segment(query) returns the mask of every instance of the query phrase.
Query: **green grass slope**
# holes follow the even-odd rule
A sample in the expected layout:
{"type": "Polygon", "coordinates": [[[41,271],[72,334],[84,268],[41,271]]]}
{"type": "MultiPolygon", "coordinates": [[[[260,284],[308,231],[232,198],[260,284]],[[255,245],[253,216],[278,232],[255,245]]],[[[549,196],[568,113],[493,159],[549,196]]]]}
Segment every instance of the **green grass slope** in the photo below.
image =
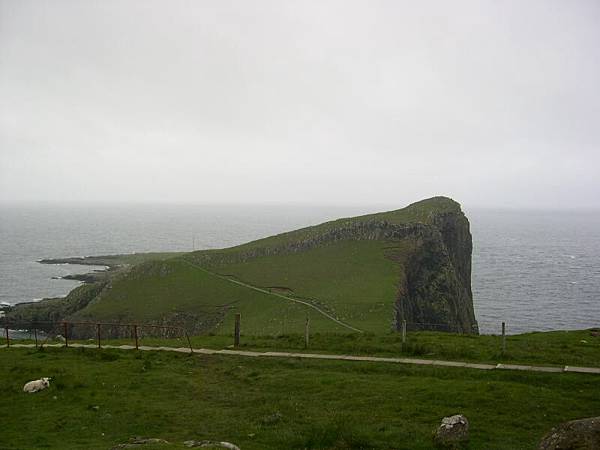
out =
{"type": "Polygon", "coordinates": [[[137,266],[126,276],[113,282],[111,288],[105,291],[100,297],[85,308],[72,316],[71,320],[107,322],[113,321],[150,323],[159,319],[166,319],[165,323],[174,324],[167,320],[173,316],[175,324],[179,319],[178,313],[193,317],[199,325],[205,324],[203,332],[215,328],[230,333],[234,314],[242,313],[244,331],[249,333],[260,330],[265,333],[281,333],[284,326],[286,332],[301,332],[307,314],[311,319],[311,327],[316,331],[343,331],[343,328],[306,306],[288,301],[243,287],[198,269],[182,259],[174,259],[161,262],[150,262],[137,266]],[[287,315],[288,320],[283,324],[287,315]]]}
{"type": "Polygon", "coordinates": [[[400,263],[388,257],[389,252],[401,249],[401,243],[389,243],[381,241],[341,241],[331,244],[302,252],[256,258],[242,263],[215,266],[211,268],[221,274],[225,274],[249,283],[297,298],[307,299],[325,310],[330,312],[341,320],[365,331],[377,332],[390,330],[393,317],[393,304],[397,289],[398,274],[402,271],[400,263]]]}
{"type": "Polygon", "coordinates": [[[37,262],[44,264],[68,264],[108,266],[112,268],[122,266],[129,266],[142,263],[148,261],[165,260],[184,254],[181,252],[149,252],[145,253],[134,253],[96,256],[74,257],[58,258],[44,259],[37,262]]]}

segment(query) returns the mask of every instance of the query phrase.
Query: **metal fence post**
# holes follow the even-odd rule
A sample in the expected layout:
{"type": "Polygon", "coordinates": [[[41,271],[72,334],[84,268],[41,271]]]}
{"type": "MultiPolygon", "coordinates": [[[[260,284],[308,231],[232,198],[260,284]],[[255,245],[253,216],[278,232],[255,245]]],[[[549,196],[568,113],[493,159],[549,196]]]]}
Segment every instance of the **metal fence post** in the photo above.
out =
{"type": "Polygon", "coordinates": [[[101,337],[100,330],[101,324],[99,323],[96,324],[97,332],[97,344],[99,349],[101,349],[101,337]]]}
{"type": "Polygon", "coordinates": [[[234,347],[238,347],[240,343],[240,329],[241,315],[240,313],[236,313],[235,318],[234,339],[234,347]]]}
{"type": "Polygon", "coordinates": [[[5,327],[6,343],[8,349],[10,347],[9,330],[8,326],[5,327]]]}
{"type": "Polygon", "coordinates": [[[37,329],[35,326],[34,331],[35,347],[37,350],[38,346],[38,340],[37,333],[37,329]]]}
{"type": "Polygon", "coordinates": [[[505,327],[505,322],[502,322],[502,353],[503,355],[506,351],[506,336],[505,331],[506,325],[505,327]]]}
{"type": "Polygon", "coordinates": [[[402,323],[402,342],[403,344],[406,342],[406,338],[407,324],[406,320],[403,320],[402,323]]]}

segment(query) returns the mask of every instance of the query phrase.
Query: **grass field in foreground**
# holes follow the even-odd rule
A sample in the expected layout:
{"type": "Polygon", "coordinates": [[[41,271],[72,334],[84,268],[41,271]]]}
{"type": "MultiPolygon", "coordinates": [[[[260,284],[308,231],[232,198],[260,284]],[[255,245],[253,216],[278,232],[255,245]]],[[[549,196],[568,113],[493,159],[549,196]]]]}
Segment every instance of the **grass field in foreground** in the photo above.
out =
{"type": "Polygon", "coordinates": [[[262,359],[111,350],[49,349],[44,350],[2,349],[0,353],[0,384],[2,428],[0,449],[70,448],[108,449],[135,436],[156,437],[179,443],[189,439],[224,440],[235,443],[245,450],[294,449],[430,449],[432,431],[444,415],[464,413],[472,423],[470,449],[534,449],[541,436],[558,422],[600,414],[600,399],[597,395],[598,377],[580,374],[555,374],[481,371],[452,368],[414,367],[392,364],[284,359],[262,359]],[[21,391],[24,382],[43,376],[53,377],[51,388],[36,394],[26,394],[21,391]]]}

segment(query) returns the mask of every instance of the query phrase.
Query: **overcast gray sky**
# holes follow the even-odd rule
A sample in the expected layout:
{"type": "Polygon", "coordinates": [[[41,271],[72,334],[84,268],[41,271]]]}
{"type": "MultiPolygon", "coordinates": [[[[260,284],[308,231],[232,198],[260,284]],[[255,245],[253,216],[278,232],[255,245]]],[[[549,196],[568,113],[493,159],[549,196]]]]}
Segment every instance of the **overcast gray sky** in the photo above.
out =
{"type": "Polygon", "coordinates": [[[433,195],[450,195],[467,206],[530,207],[600,207],[600,4],[597,0],[437,1],[223,1],[0,0],[0,202],[39,201],[116,201],[222,203],[298,202],[332,204],[403,204],[433,195]]]}

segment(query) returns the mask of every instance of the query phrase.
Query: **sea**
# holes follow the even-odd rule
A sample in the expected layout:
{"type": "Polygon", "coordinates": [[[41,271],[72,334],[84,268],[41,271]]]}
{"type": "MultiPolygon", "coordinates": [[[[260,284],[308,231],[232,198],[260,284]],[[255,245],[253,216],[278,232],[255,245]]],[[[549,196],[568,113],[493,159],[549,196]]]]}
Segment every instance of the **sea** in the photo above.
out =
{"type": "MultiPolygon", "coordinates": [[[[228,247],[263,237],[341,217],[347,217],[396,208],[377,206],[244,205],[97,205],[69,205],[29,204],[0,206],[0,304],[14,304],[65,295],[80,282],[61,279],[65,275],[105,269],[101,267],[39,264],[38,259],[156,251],[185,251],[228,247]]],[[[475,312],[482,334],[499,334],[503,320],[510,334],[535,331],[580,329],[600,326],[600,211],[503,210],[464,208],[470,221],[474,244],[472,279],[475,312]]]]}

